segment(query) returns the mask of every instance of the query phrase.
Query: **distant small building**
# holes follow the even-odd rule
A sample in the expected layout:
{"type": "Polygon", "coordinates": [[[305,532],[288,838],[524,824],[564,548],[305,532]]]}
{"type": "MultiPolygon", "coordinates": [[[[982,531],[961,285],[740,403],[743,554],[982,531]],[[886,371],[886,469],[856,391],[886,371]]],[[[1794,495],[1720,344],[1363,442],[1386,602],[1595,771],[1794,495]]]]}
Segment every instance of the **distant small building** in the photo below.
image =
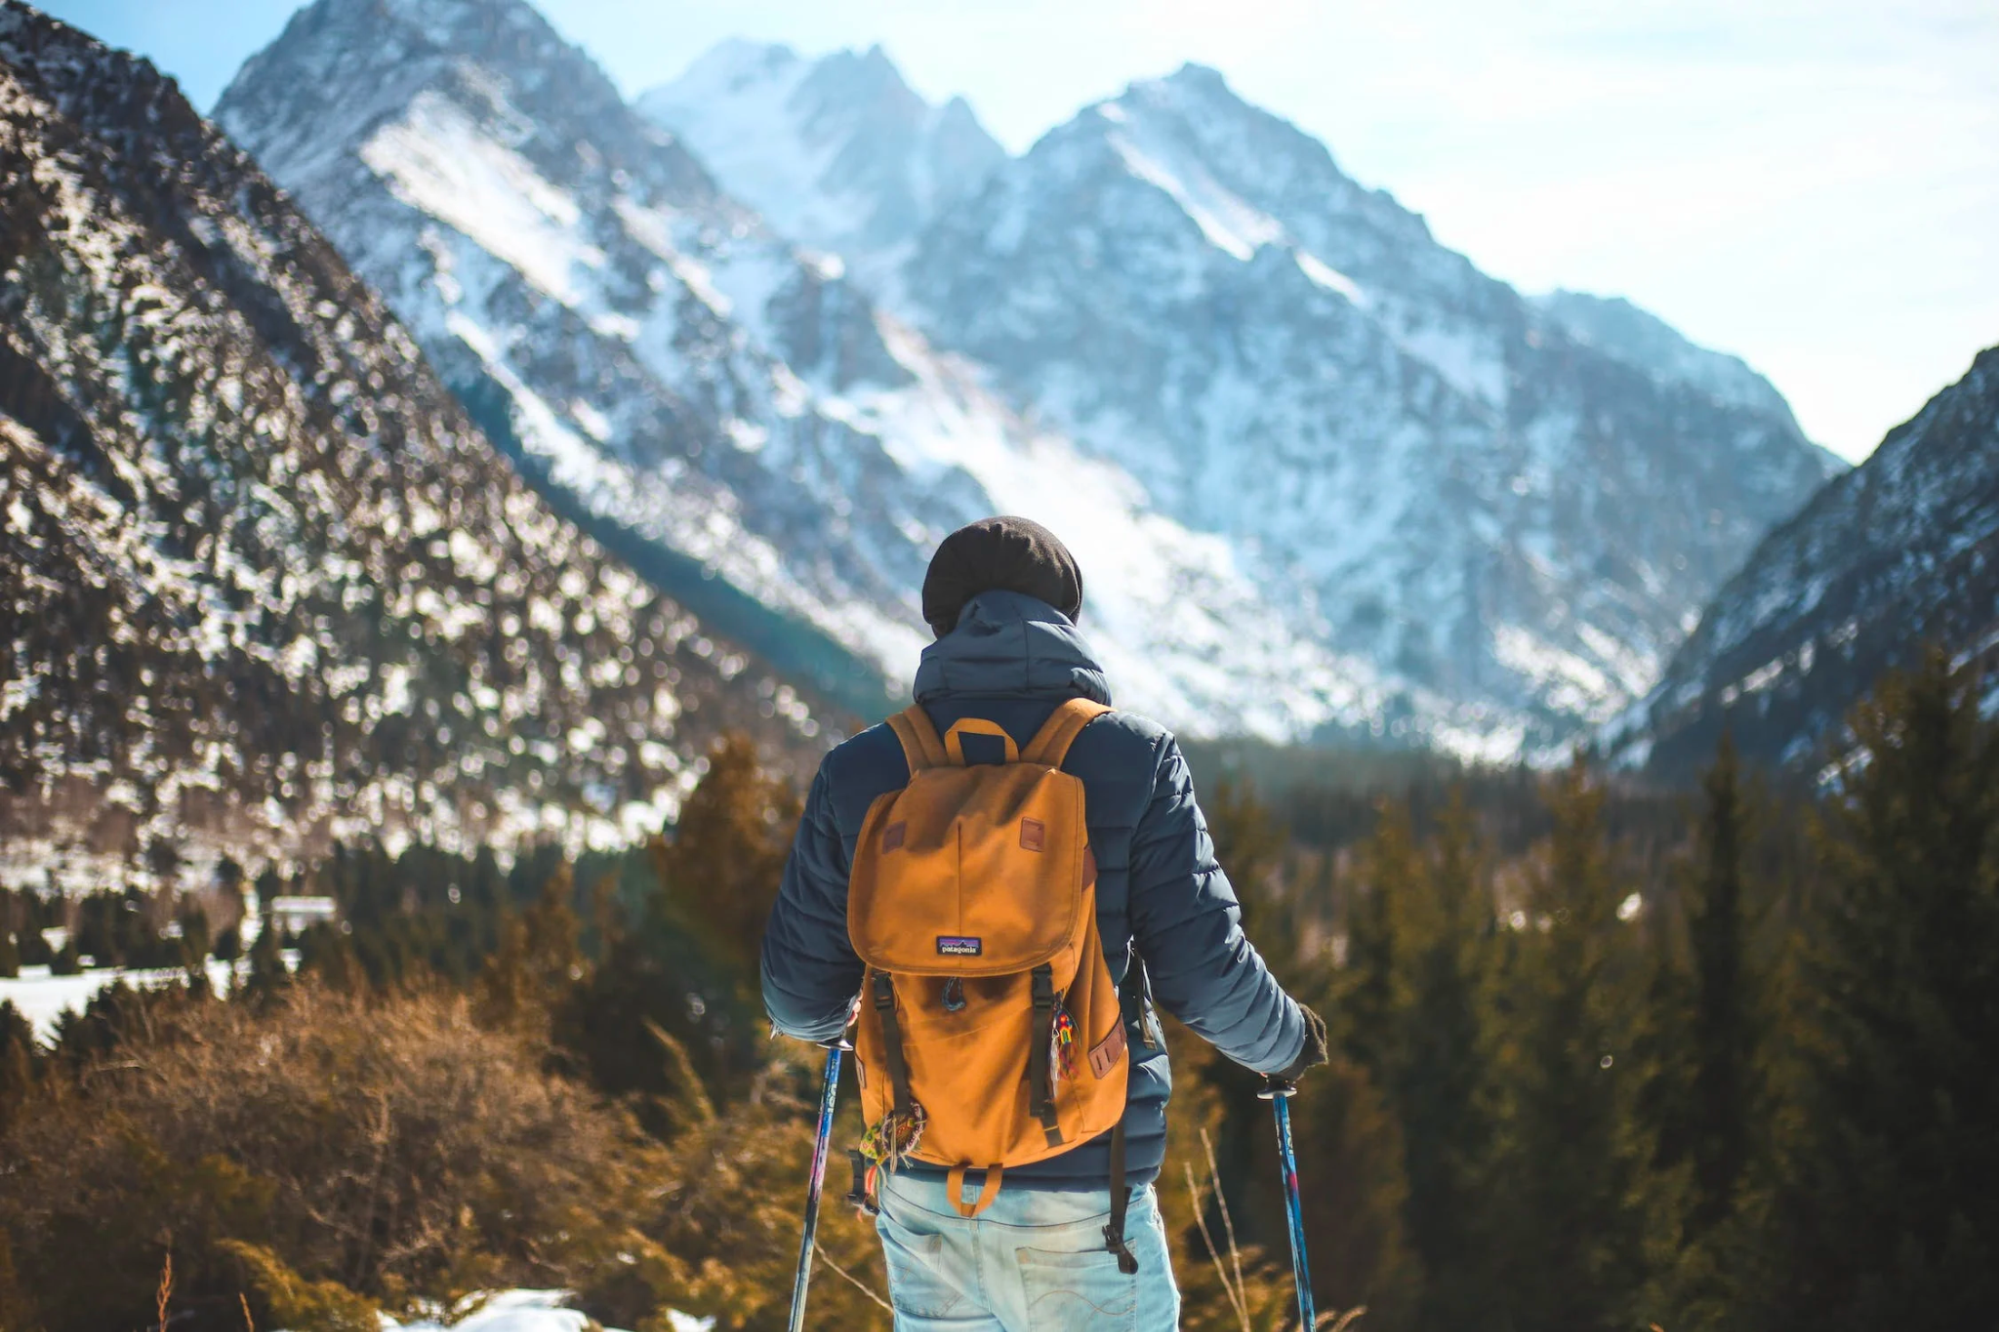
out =
{"type": "Polygon", "coordinates": [[[333,921],[338,913],[335,900],[328,896],[277,896],[270,901],[269,914],[282,933],[296,933],[314,924],[333,921]]]}

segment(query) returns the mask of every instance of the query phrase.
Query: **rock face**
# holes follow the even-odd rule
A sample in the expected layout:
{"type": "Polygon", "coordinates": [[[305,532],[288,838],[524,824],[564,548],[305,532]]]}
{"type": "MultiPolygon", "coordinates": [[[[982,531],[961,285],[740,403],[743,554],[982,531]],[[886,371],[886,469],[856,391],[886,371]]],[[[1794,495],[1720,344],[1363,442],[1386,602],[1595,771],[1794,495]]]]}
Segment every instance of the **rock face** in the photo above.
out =
{"type": "Polygon", "coordinates": [[[1420,218],[1345,177],[1321,143],[1237,98],[1215,72],[1194,65],[1085,110],[905,240],[823,225],[821,219],[910,213],[869,201],[869,177],[831,167],[789,171],[815,141],[847,147],[870,140],[793,90],[820,77],[788,52],[730,45],[641,103],[688,139],[726,187],[771,215],[799,219],[803,240],[843,252],[882,298],[935,342],[978,361],[1010,399],[1134,476],[1158,510],[1192,529],[1224,538],[1265,590],[1328,647],[1365,660],[1402,694],[1384,709],[1390,731],[1439,735],[1499,754],[1551,744],[1611,715],[1650,685],[1705,600],[1771,523],[1791,513],[1841,464],[1803,439],[1781,395],[1741,362],[1697,347],[1628,303],[1563,293],[1531,303],[1434,241],[1420,218]]]}
{"type": "Polygon", "coordinates": [[[0,880],[96,887],[219,855],[302,858],[338,837],[509,847],[530,836],[603,843],[654,828],[676,807],[709,741],[725,726],[749,728],[774,758],[804,766],[825,741],[800,695],[610,557],[523,484],[432,374],[412,340],[284,195],[150,66],[9,0],[0,6],[0,827],[0,880]]]}
{"type": "MultiPolygon", "coordinates": [[[[291,194],[383,295],[451,387],[559,505],[703,616],[790,673],[813,676],[857,710],[879,715],[904,688],[925,639],[917,594],[930,549],[952,527],[995,512],[1027,513],[1064,535],[1093,579],[1082,626],[1120,686],[1120,700],[1194,732],[1294,736],[1380,717],[1386,690],[1368,664],[1340,658],[1249,581],[1233,544],[1160,515],[1130,473],[1012,411],[962,359],[937,354],[919,333],[880,312],[834,258],[796,251],[749,208],[720,190],[682,144],[626,106],[603,74],[518,0],[317,0],[241,71],[216,108],[217,119],[291,194]]],[[[910,151],[867,178],[882,204],[854,225],[896,227],[951,196],[939,165],[980,156],[979,137],[950,112],[915,114],[892,90],[854,115],[910,151]]],[[[803,80],[794,94],[842,105],[886,63],[871,55],[803,80]]]]}
{"type": "Polygon", "coordinates": [[[1917,416],[1894,430],[1862,465],[1828,485],[1803,511],[1768,536],[1714,601],[1651,695],[1612,731],[1610,748],[1627,763],[1647,762],[1661,775],[1680,776],[1707,762],[1724,727],[1745,753],[1775,764],[1817,763],[1839,749],[1842,717],[1888,668],[1909,665],[1927,644],[1941,645],[1960,662],[1991,664],[1999,654],[1999,347],[1983,351],[1963,379],[1936,395],[1917,416]]]}

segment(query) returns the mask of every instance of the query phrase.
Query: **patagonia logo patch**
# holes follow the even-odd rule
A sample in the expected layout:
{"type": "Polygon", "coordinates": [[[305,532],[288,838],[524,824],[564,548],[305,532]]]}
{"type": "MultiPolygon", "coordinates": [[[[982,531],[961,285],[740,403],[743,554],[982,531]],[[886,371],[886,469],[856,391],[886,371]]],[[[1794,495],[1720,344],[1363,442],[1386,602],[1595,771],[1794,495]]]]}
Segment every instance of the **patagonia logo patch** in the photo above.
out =
{"type": "Polygon", "coordinates": [[[1046,826],[1042,821],[1025,817],[1021,822],[1020,844],[1023,849],[1036,852],[1044,851],[1046,844],[1046,826]]]}
{"type": "Polygon", "coordinates": [[[881,836],[881,850],[885,853],[903,847],[906,837],[906,821],[898,821],[886,827],[881,836]]]}
{"type": "Polygon", "coordinates": [[[982,954],[983,941],[981,937],[941,936],[936,938],[937,954],[953,956],[978,956],[982,954]]]}

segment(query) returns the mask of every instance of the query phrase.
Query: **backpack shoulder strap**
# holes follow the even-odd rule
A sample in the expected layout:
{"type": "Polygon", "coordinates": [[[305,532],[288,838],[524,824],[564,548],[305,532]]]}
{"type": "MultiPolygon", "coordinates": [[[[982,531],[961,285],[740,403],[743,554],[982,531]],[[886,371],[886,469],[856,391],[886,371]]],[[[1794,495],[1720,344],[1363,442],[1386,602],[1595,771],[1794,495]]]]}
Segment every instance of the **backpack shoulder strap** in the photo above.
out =
{"type": "Polygon", "coordinates": [[[1021,762],[1036,763],[1059,768],[1076,736],[1092,721],[1111,710],[1108,706],[1080,697],[1070,699],[1059,705],[1021,753],[1021,762]]]}
{"type": "Polygon", "coordinates": [[[926,712],[920,704],[914,704],[907,709],[890,717],[888,723],[900,741],[912,776],[923,769],[948,765],[950,761],[943,744],[926,712]]]}

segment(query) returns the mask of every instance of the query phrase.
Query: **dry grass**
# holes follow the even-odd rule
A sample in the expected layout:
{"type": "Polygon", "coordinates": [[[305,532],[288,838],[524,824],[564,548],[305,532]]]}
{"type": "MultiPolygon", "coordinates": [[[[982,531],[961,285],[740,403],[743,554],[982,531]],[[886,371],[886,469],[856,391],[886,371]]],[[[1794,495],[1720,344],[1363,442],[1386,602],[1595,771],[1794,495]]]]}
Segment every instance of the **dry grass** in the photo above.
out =
{"type": "Polygon", "coordinates": [[[267,1013],[245,1004],[197,1003],[153,1017],[147,1039],[36,1101],[9,1135],[0,1182],[0,1225],[9,1235],[38,1318],[51,1326],[132,1327],[138,1311],[176,1299],[175,1320],[233,1324],[247,1288],[268,1325],[289,1283],[339,1304],[332,1287],[367,1305],[399,1309],[414,1295],[444,1296],[496,1284],[588,1286],[642,1238],[669,1157],[581,1089],[544,1073],[537,1052],[516,1038],[477,1027],[462,999],[439,995],[370,1002],[304,986],[267,1013]],[[162,1273],[157,1289],[131,1290],[131,1274],[162,1273]],[[170,1243],[174,1268],[161,1264],[170,1243]]]}

